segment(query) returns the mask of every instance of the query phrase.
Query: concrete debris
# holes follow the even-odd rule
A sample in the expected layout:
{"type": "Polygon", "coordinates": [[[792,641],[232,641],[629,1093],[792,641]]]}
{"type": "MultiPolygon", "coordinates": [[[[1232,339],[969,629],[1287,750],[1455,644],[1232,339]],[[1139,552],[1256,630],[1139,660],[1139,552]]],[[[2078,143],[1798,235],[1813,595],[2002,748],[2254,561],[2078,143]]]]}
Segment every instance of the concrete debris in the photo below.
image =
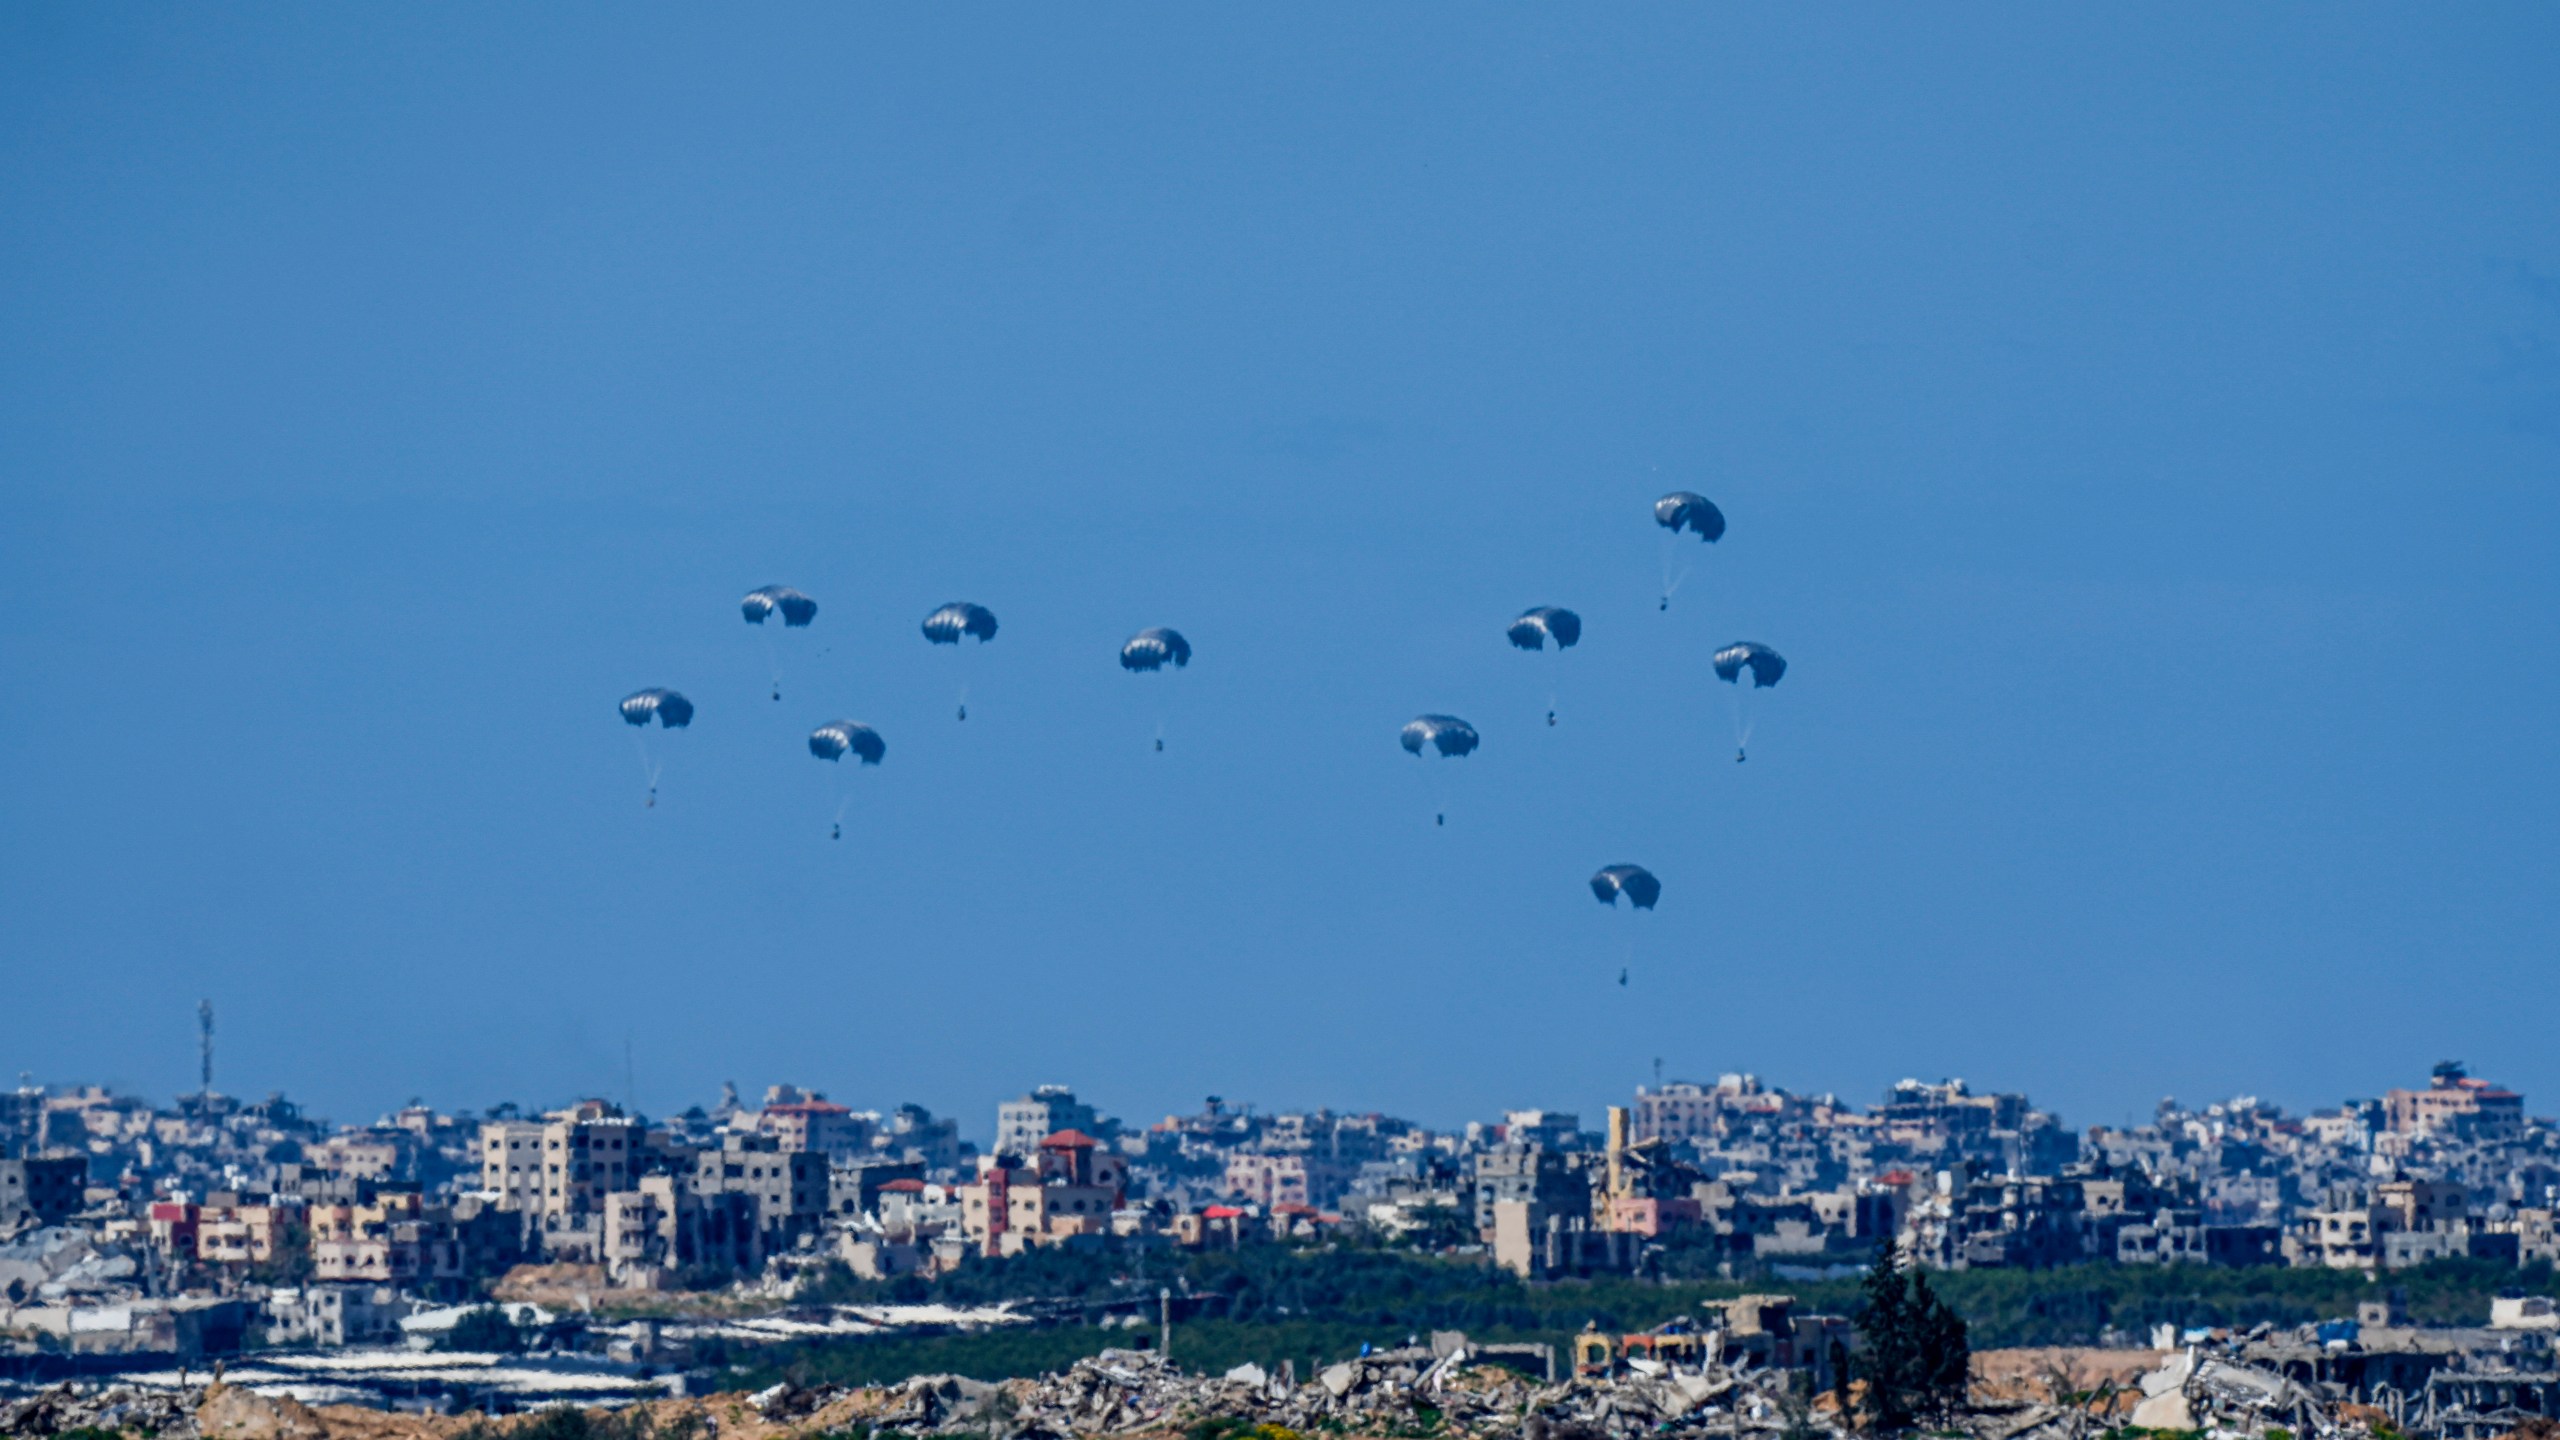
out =
{"type": "MultiPolygon", "coordinates": [[[[1660,1364],[1550,1382],[1531,1377],[1457,1337],[1457,1342],[1378,1353],[1326,1367],[1301,1386],[1290,1371],[1245,1364],[1214,1378],[1189,1375],[1150,1352],[1109,1351],[1059,1374],[1011,1383],[968,1423],[1019,1440],[1084,1440],[1138,1432],[1167,1433],[1216,1417],[1304,1434],[1442,1434],[1457,1440],[1635,1440],[1644,1434],[1841,1440],[1845,1435],[1831,1396],[1809,1394],[1805,1372],[1771,1368],[1660,1364]]],[[[2135,1386],[2066,1386],[2045,1399],[1977,1393],[1969,1411],[1938,1426],[1967,1440],[2093,1440],[2125,1424],[2221,1437],[2256,1437],[2282,1430],[2302,1440],[2364,1440],[2378,1428],[2369,1413],[2335,1386],[2306,1384],[2235,1353],[2191,1349],[2175,1353],[2135,1386]]],[[[2531,1413],[2548,1398],[2520,1393],[2542,1380],[2523,1375],[2461,1409],[2451,1395],[2408,1414],[2404,1433],[2441,1435],[2444,1440],[2487,1440],[2517,1427],[2443,1423],[2444,1415],[2531,1413]]],[[[2498,1374],[2473,1383],[2488,1390],[2510,1378],[2498,1374]]]]}
{"type": "MultiPolygon", "coordinates": [[[[655,1430],[722,1440],[789,1440],[850,1433],[985,1440],[1092,1440],[1122,1436],[1173,1437],[1207,1420],[1236,1440],[1295,1440],[1296,1436],[1430,1435],[1439,1440],[1846,1440],[1832,1397],[1810,1393],[1806,1372],[1703,1360],[1624,1366],[1550,1382],[1534,1347],[1477,1346],[1454,1334],[1325,1366],[1302,1384],[1297,1366],[1244,1364],[1214,1375],[1190,1374],[1151,1351],[1108,1350],[1053,1374],[998,1383],[940,1374],[864,1388],[783,1384],[749,1395],[637,1402],[655,1430]]],[[[1978,1381],[1967,1414],[1930,1422],[1948,1440],[2096,1440],[2125,1426],[2219,1440],[2261,1440],[2280,1430],[2299,1440],[2361,1440],[2394,1431],[2417,1440],[2560,1440],[2539,1428],[2560,1405],[2560,1374],[2482,1361],[2420,1377],[2402,1389],[2350,1389],[2285,1360],[2280,1370],[2242,1347],[2197,1345],[2166,1355],[2146,1374],[2127,1364],[2092,1383],[2081,1360],[2052,1355],[2039,1389],[2012,1379],[1978,1381]]],[[[313,1408],[229,1384],[180,1390],[70,1383],[0,1404],[0,1436],[49,1438],[84,1429],[166,1440],[460,1440],[468,1424],[503,1433],[528,1417],[390,1415],[341,1407],[313,1408]]]]}
{"type": "Polygon", "coordinates": [[[209,1388],[195,1413],[195,1427],[204,1440],[322,1440],[327,1431],[316,1411],[289,1396],[268,1396],[235,1386],[217,1385],[209,1388]]]}
{"type": "MultiPolygon", "coordinates": [[[[2302,1437],[2363,1436],[2370,1428],[2340,1413],[2356,1408],[2319,1395],[2283,1375],[2226,1354],[2214,1354],[2192,1347],[2169,1356],[2121,1398],[2141,1397],[2124,1418],[2133,1428],[2254,1437],[2278,1429],[2302,1437]]],[[[2086,1405],[2029,1406],[2021,1423],[1983,1434],[1983,1440],[2080,1440],[2105,1427],[2086,1405]]]]}
{"type": "Polygon", "coordinates": [[[191,1440],[199,1434],[196,1412],[207,1392],[108,1386],[59,1384],[16,1400],[0,1398],[0,1435],[15,1437],[46,1437],[82,1429],[155,1436],[162,1440],[191,1440]]]}
{"type": "Polygon", "coordinates": [[[858,1420],[876,1429],[928,1432],[955,1428],[984,1429],[977,1423],[1006,1387],[961,1375],[916,1376],[893,1386],[853,1389],[779,1384],[746,1398],[749,1404],[766,1425],[830,1432],[858,1420]]]}
{"type": "Polygon", "coordinates": [[[1200,1420],[1223,1419],[1299,1433],[1383,1434],[1429,1429],[1457,1440],[1622,1440],[1659,1432],[1777,1435],[1794,1420],[1805,1436],[1832,1436],[1837,1430],[1799,1396],[1787,1372],[1756,1371],[1703,1373],[1658,1367],[1658,1373],[1542,1382],[1496,1362],[1458,1336],[1458,1343],[1383,1352],[1325,1367],[1307,1384],[1296,1383],[1292,1369],[1243,1364],[1214,1377],[1189,1374],[1150,1351],[1109,1350],[1054,1374],[997,1386],[939,1376],[868,1391],[780,1386],[750,1398],[763,1420],[816,1431],[857,1417],[879,1430],[1000,1435],[1013,1440],[1091,1440],[1095,1437],[1178,1431],[1200,1420]]]}

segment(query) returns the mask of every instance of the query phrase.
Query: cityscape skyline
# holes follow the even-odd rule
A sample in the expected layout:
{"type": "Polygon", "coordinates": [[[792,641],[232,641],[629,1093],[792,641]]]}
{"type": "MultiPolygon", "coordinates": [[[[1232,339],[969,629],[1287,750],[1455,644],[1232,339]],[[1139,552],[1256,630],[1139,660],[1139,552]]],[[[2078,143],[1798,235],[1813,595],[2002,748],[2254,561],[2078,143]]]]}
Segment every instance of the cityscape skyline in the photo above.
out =
{"type": "MultiPolygon", "coordinates": [[[[701,1094],[652,1103],[639,1097],[628,1083],[592,1086],[543,1095],[497,1095],[482,1101],[385,1088],[400,1098],[351,1108],[343,1115],[306,1103],[305,1112],[329,1123],[362,1125],[366,1114],[387,1116],[420,1103],[458,1114],[485,1114],[503,1108],[534,1114],[598,1100],[643,1116],[665,1117],[714,1107],[724,1093],[739,1104],[772,1089],[806,1092],[863,1110],[885,1111],[910,1102],[960,1118],[963,1139],[984,1141],[997,1127],[971,1119],[990,1112],[1014,1089],[1056,1088],[1078,1094],[1125,1125],[1143,1129],[1160,1119],[1189,1113],[1206,1099],[1239,1113],[1311,1113],[1390,1116],[1439,1129],[1456,1129],[1510,1112],[1542,1109],[1573,1114],[1593,1113],[1627,1096],[1682,1086],[1710,1088],[1740,1080],[1797,1096],[1834,1098],[1848,1109],[1867,1109],[1902,1086],[1951,1084],[1984,1093],[2014,1093],[2037,1100],[2032,1084],[1984,1083],[1962,1072],[1894,1076],[1862,1089],[1797,1083],[1790,1076],[1746,1070],[1675,1071],[1666,1062],[1614,1091],[1580,1095],[1514,1095],[1494,1098],[1471,1113],[1438,1115],[1368,1098],[1281,1097],[1271,1101],[1210,1087],[1188,1097],[1129,1105],[1071,1075],[994,1082],[984,1095],[957,1097],[895,1093],[855,1084],[837,1085],[808,1074],[728,1076],[701,1094]]],[[[2303,1114],[2374,1102],[2412,1072],[2403,1068],[2362,1091],[2304,1099],[2244,1088],[2227,1094],[2183,1096],[2164,1092],[2110,1114],[2071,1115],[2057,1106],[2038,1105],[2073,1132],[2138,1125],[2158,1106],[2212,1107],[2238,1103],[2303,1114]]],[[[21,1070],[19,1087],[66,1092],[96,1085],[112,1093],[175,1105],[202,1091],[193,1087],[157,1091],[111,1078],[81,1075],[45,1077],[21,1070]]],[[[236,1102],[266,1096],[299,1097],[280,1087],[229,1088],[216,1082],[212,1092],[236,1102]]],[[[2504,1076],[2459,1058],[2443,1058],[2427,1068],[2504,1076]]],[[[206,1074],[212,1072],[211,1056],[200,1056],[206,1074]]]]}

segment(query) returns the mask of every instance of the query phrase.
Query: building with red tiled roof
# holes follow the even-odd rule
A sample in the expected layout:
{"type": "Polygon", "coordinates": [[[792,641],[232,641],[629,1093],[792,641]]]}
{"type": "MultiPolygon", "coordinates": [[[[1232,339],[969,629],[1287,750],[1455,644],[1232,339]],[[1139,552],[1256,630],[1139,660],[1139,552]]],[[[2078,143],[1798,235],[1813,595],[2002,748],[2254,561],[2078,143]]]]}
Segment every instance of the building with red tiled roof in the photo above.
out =
{"type": "Polygon", "coordinates": [[[835,1158],[851,1158],[867,1153],[876,1126],[872,1122],[876,1117],[856,1115],[849,1107],[812,1095],[765,1105],[755,1116],[755,1131],[770,1137],[786,1152],[816,1152],[835,1158]]]}

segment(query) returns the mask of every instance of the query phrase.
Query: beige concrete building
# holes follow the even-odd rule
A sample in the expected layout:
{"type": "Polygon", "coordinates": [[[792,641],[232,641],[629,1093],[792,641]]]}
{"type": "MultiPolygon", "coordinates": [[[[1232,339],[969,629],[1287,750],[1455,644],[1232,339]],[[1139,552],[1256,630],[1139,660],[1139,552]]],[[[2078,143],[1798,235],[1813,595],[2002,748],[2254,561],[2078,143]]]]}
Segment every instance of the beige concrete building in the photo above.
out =
{"type": "Polygon", "coordinates": [[[1233,1199],[1271,1209],[1284,1205],[1329,1209],[1339,1204],[1357,1170],[1345,1163],[1302,1154],[1240,1154],[1229,1158],[1224,1177],[1224,1193],[1233,1199]]]}
{"type": "Polygon", "coordinates": [[[481,1128],[482,1189],[494,1195],[501,1209],[524,1213],[541,1249],[553,1258],[593,1263],[601,1260],[603,1216],[608,1195],[631,1189],[642,1141],[639,1126],[606,1102],[592,1100],[551,1114],[538,1126],[523,1122],[491,1122],[481,1128]]]}
{"type": "Polygon", "coordinates": [[[196,1227],[196,1256],[201,1261],[212,1264],[245,1265],[269,1263],[299,1243],[305,1217],[299,1209],[266,1203],[244,1204],[232,1200],[225,1203],[209,1203],[201,1209],[196,1227]]]}
{"type": "Polygon", "coordinates": [[[641,1177],[635,1189],[608,1196],[602,1220],[602,1261],[615,1285],[654,1289],[688,1267],[705,1267],[728,1272],[753,1272],[769,1251],[756,1196],[743,1191],[698,1193],[683,1176],[656,1175],[641,1177]]]}
{"type": "Polygon", "coordinates": [[[308,1159],[323,1168],[361,1180],[380,1180],[404,1173],[411,1143],[406,1136],[366,1131],[351,1131],[332,1135],[312,1149],[308,1159]]]}
{"type": "Polygon", "coordinates": [[[2296,1263],[2338,1268],[2375,1269],[2379,1263],[2382,1226],[2370,1208],[2318,1210],[2309,1215],[2297,1235],[2301,1250],[2296,1263]]]}
{"type": "Polygon", "coordinates": [[[773,1139],[781,1150],[815,1152],[832,1158],[852,1159],[868,1154],[876,1117],[859,1115],[848,1107],[813,1094],[767,1104],[756,1116],[756,1132],[773,1139]]]}
{"type": "Polygon", "coordinates": [[[494,1121],[482,1125],[479,1143],[482,1165],[482,1190],[494,1197],[502,1210],[538,1213],[541,1208],[544,1126],[538,1122],[494,1121]]]}
{"type": "Polygon", "coordinates": [[[958,1187],[963,1232],[974,1252],[991,1257],[1013,1255],[1031,1247],[1065,1243],[1084,1236],[1106,1236],[1112,1233],[1112,1216],[1123,1201],[1126,1159],[1100,1149],[1098,1142],[1078,1131],[1064,1130],[1039,1141],[1036,1165],[1010,1168],[989,1160],[976,1182],[958,1187]]]}
{"type": "Polygon", "coordinates": [[[2427,1135],[2453,1131],[2475,1139],[2511,1139],[2523,1130],[2523,1104],[2521,1094],[2468,1076],[2458,1064],[2439,1065],[2425,1090],[2395,1089],[2386,1092],[2382,1105],[2391,1131],[2401,1135],[2427,1135]]]}
{"type": "Polygon", "coordinates": [[[465,1274],[465,1250],[449,1215],[413,1194],[386,1194],[371,1204],[314,1206],[308,1211],[314,1276],[317,1281],[377,1283],[411,1287],[458,1280],[465,1274]]]}

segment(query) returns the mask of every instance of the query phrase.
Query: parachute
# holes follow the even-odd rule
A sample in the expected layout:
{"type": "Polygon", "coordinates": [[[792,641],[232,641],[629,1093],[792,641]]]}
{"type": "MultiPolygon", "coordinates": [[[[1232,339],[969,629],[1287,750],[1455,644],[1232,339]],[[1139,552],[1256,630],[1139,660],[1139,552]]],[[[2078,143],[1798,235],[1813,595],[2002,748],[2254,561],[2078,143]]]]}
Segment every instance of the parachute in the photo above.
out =
{"type": "MultiPolygon", "coordinates": [[[[940,607],[928,615],[922,623],[922,634],[931,644],[958,646],[965,636],[974,636],[981,644],[994,638],[998,628],[996,617],[984,607],[970,602],[951,602],[940,607]]],[[[963,682],[958,703],[958,719],[967,720],[968,664],[963,661],[963,682]]]]}
{"type": "MultiPolygon", "coordinates": [[[[833,763],[850,752],[865,766],[878,765],[885,756],[885,743],[876,731],[864,724],[848,720],[836,720],[820,726],[810,733],[807,743],[811,755],[833,763]]],[[[839,777],[840,798],[831,829],[831,839],[841,839],[841,822],[852,801],[851,788],[839,777]]]]}
{"type": "MultiPolygon", "coordinates": [[[[1426,758],[1431,751],[1445,758],[1461,758],[1473,752],[1480,743],[1477,731],[1466,721],[1446,715],[1424,714],[1406,723],[1399,733],[1399,743],[1407,753],[1426,758]]],[[[1427,774],[1435,806],[1435,825],[1445,825],[1446,803],[1436,774],[1427,774]]],[[[1425,766],[1425,772],[1436,771],[1438,767],[1425,766]]]]}
{"type": "Polygon", "coordinates": [[[1624,895],[1635,909],[1651,910],[1661,894],[1661,883],[1643,867],[1630,864],[1605,866],[1589,879],[1590,890],[1600,902],[1614,908],[1620,895],[1624,895]]]}
{"type": "MultiPolygon", "coordinates": [[[[1630,903],[1631,910],[1651,910],[1660,898],[1661,886],[1656,877],[1641,866],[1630,864],[1614,864],[1602,868],[1590,877],[1588,885],[1597,900],[1614,911],[1622,894],[1630,903]]],[[[1623,988],[1628,986],[1630,972],[1635,959],[1636,928],[1620,930],[1618,985],[1623,988]]]]}
{"type": "Polygon", "coordinates": [[[811,623],[818,609],[817,603],[808,595],[789,586],[767,585],[748,592],[739,604],[746,623],[759,627],[772,674],[772,699],[780,701],[781,657],[770,632],[763,630],[765,620],[779,612],[786,628],[805,628],[811,623]]]}
{"type": "Polygon", "coordinates": [[[817,612],[817,604],[811,597],[789,586],[768,585],[749,592],[741,601],[742,612],[747,623],[761,625],[770,616],[779,611],[787,627],[797,628],[809,625],[817,612]]]}
{"type": "Polygon", "coordinates": [[[1659,606],[1660,610],[1668,611],[1670,598],[1687,576],[1689,567],[1684,563],[1674,572],[1674,540],[1681,531],[1697,534],[1704,542],[1714,543],[1725,533],[1726,521],[1720,510],[1704,497],[1685,491],[1676,491],[1662,497],[1654,505],[1654,515],[1657,525],[1663,529],[1662,554],[1663,585],[1659,606]]]}
{"type": "Polygon", "coordinates": [[[1581,630],[1581,619],[1574,611],[1552,606],[1539,606],[1524,612],[1510,625],[1506,633],[1511,643],[1519,649],[1531,651],[1541,650],[1551,638],[1559,650],[1571,647],[1579,641],[1581,630]]]}
{"type": "Polygon", "coordinates": [[[848,753],[855,754],[863,765],[878,765],[885,756],[885,743],[875,730],[864,724],[847,720],[837,720],[816,728],[807,739],[811,755],[831,762],[839,760],[848,753]]]}
{"type": "Polygon", "coordinates": [[[1725,681],[1738,684],[1741,673],[1747,669],[1752,676],[1753,688],[1774,687],[1784,675],[1788,663],[1776,651],[1760,643],[1743,641],[1731,644],[1715,652],[1711,659],[1716,676],[1725,681]]]}
{"type": "Polygon", "coordinates": [[[1725,533],[1726,521],[1719,509],[1705,498],[1691,492],[1677,491],[1664,496],[1655,503],[1654,514],[1657,525],[1675,534],[1685,530],[1700,536],[1704,542],[1714,543],[1725,533]]]}
{"type": "MultiPolygon", "coordinates": [[[[1163,627],[1150,627],[1139,632],[1126,642],[1120,652],[1120,663],[1124,670],[1134,673],[1160,671],[1169,663],[1177,669],[1186,667],[1192,655],[1191,644],[1177,631],[1163,627]]],[[[1160,706],[1154,748],[1158,753],[1164,750],[1165,717],[1160,706]]]]}
{"type": "MultiPolygon", "coordinates": [[[[1516,648],[1526,651],[1542,651],[1548,640],[1552,639],[1558,652],[1577,644],[1581,633],[1581,619],[1574,611],[1554,606],[1539,606],[1526,611],[1513,621],[1506,631],[1507,637],[1516,648]]],[[[1552,728],[1557,722],[1555,689],[1551,684],[1546,709],[1546,722],[1552,728]]]]}
{"type": "Polygon", "coordinates": [[[664,763],[653,756],[645,736],[646,728],[654,718],[663,729],[680,729],[688,726],[694,715],[694,706],[685,696],[671,689],[652,687],[634,692],[618,702],[621,716],[636,732],[633,737],[648,784],[646,807],[653,807],[664,763]]]}
{"type": "Polygon", "coordinates": [[[1169,628],[1152,627],[1139,632],[1124,644],[1120,652],[1120,664],[1130,672],[1153,672],[1170,663],[1177,668],[1186,667],[1192,654],[1191,646],[1180,633],[1169,628]]]}
{"type": "Polygon", "coordinates": [[[929,642],[939,645],[957,645],[964,636],[973,636],[983,643],[995,637],[998,627],[996,617],[984,607],[969,602],[953,602],[942,606],[927,616],[922,624],[922,632],[929,642]]]}
{"type": "Polygon", "coordinates": [[[1758,642],[1739,641],[1716,651],[1711,658],[1715,673],[1721,679],[1736,686],[1734,701],[1738,764],[1747,760],[1747,745],[1754,721],[1750,692],[1776,685],[1786,672],[1788,662],[1774,650],[1758,642]],[[1743,688],[1739,679],[1746,670],[1751,675],[1752,685],[1743,688]]]}
{"type": "Polygon", "coordinates": [[[626,723],[636,727],[645,727],[655,718],[663,728],[676,729],[687,727],[694,715],[693,704],[679,693],[669,689],[653,687],[635,692],[621,700],[619,708],[626,723]]]}
{"type": "Polygon", "coordinates": [[[1421,757],[1427,745],[1443,757],[1463,757],[1476,749],[1480,743],[1477,731],[1465,721],[1447,715],[1427,714],[1416,718],[1402,727],[1399,739],[1403,750],[1421,757]]]}

